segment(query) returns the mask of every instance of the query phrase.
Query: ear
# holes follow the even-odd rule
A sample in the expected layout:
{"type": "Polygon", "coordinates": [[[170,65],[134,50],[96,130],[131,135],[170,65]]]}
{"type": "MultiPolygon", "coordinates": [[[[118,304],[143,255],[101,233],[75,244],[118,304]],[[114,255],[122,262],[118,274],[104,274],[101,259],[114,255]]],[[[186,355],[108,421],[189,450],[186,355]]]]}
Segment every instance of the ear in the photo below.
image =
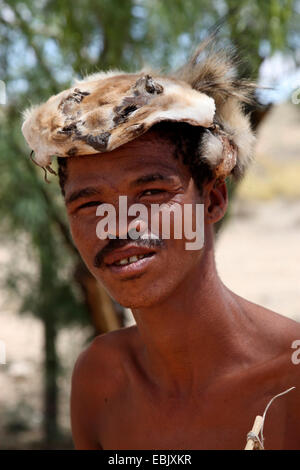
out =
{"type": "Polygon", "coordinates": [[[219,221],[225,215],[228,205],[228,194],[226,185],[225,180],[217,180],[215,179],[206,186],[204,193],[204,204],[205,218],[208,224],[213,224],[219,221]]]}

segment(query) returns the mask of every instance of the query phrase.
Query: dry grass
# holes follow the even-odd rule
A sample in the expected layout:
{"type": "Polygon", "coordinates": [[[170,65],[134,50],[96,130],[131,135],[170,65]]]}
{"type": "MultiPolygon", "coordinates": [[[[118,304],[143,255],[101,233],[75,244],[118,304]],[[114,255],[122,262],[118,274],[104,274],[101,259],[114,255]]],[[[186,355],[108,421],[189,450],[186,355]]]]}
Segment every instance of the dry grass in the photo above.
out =
{"type": "Polygon", "coordinates": [[[241,198],[249,201],[258,200],[267,201],[278,197],[292,199],[300,198],[300,161],[278,162],[266,156],[258,155],[255,162],[248,172],[244,179],[239,186],[236,194],[241,198]]]}

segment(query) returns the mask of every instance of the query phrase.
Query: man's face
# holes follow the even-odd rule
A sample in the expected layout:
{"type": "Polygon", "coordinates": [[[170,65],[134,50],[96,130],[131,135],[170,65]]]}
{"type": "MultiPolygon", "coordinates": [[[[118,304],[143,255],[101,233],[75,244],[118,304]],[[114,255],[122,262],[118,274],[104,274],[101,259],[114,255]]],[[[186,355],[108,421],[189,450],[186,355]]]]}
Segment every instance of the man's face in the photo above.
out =
{"type": "MultiPolygon", "coordinates": [[[[160,138],[152,131],[139,138],[113,151],[95,156],[73,157],[68,159],[68,174],[65,186],[65,197],[71,230],[74,241],[87,267],[121,305],[132,308],[147,307],[152,306],[163,301],[186,282],[193,273],[202,255],[203,250],[186,250],[186,238],[176,239],[172,235],[172,217],[171,221],[171,238],[150,243],[129,238],[121,240],[117,237],[128,233],[128,224],[119,225],[119,196],[127,196],[127,206],[137,203],[146,205],[151,222],[150,209],[152,204],[165,204],[169,207],[176,203],[183,208],[185,204],[199,204],[203,202],[190,174],[188,167],[174,157],[174,148],[169,140],[160,138]],[[117,222],[116,240],[100,240],[96,233],[96,227],[100,217],[96,215],[97,206],[104,203],[112,204],[116,210],[117,222]],[[135,261],[125,264],[129,257],[135,261]]],[[[129,224],[136,216],[126,217],[129,224]]]]}

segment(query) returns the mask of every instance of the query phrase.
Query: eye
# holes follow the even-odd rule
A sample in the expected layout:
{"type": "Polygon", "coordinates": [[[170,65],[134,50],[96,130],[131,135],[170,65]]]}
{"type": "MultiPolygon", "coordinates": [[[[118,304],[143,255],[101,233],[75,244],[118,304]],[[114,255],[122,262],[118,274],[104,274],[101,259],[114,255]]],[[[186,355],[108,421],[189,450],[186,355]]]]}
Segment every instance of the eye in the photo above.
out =
{"type": "Polygon", "coordinates": [[[88,202],[83,204],[78,207],[77,210],[89,207],[99,206],[102,203],[99,201],[90,201],[88,202]]]}
{"type": "Polygon", "coordinates": [[[157,194],[164,193],[165,191],[166,190],[158,189],[149,189],[144,191],[143,190],[142,196],[149,196],[157,194]]]}

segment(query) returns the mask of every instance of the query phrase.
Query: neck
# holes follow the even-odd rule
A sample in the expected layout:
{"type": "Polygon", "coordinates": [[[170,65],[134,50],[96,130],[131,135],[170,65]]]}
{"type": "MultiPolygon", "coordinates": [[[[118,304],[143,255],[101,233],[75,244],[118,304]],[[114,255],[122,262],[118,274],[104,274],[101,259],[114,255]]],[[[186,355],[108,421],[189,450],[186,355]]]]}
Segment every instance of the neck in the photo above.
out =
{"type": "Polygon", "coordinates": [[[213,237],[211,237],[199,264],[186,280],[167,298],[152,308],[140,308],[133,311],[144,348],[143,360],[153,380],[165,387],[189,391],[200,383],[207,383],[218,375],[228,371],[234,362],[241,359],[242,349],[241,332],[245,331],[247,318],[233,293],[226,288],[217,274],[214,256],[213,237]]]}

